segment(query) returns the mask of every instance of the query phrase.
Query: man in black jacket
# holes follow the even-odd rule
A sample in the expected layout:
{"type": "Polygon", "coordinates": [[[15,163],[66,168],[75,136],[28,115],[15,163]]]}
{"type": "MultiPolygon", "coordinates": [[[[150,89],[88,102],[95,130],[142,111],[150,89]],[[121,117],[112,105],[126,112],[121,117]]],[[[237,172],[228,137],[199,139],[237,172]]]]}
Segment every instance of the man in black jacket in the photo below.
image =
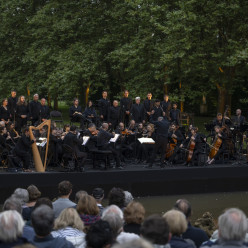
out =
{"type": "Polygon", "coordinates": [[[157,121],[156,121],[151,118],[150,122],[155,125],[156,131],[156,140],[152,157],[151,158],[148,168],[152,168],[154,162],[158,151],[160,150],[161,154],[161,156],[160,163],[161,161],[160,167],[163,168],[164,168],[164,164],[166,149],[167,149],[168,137],[169,123],[166,118],[160,117],[159,117],[157,121]]]}
{"type": "Polygon", "coordinates": [[[18,158],[19,157],[23,162],[23,165],[24,171],[29,172],[30,172],[29,165],[30,167],[30,161],[31,157],[30,152],[30,146],[37,140],[30,140],[29,128],[25,128],[24,131],[24,133],[18,141],[14,149],[14,152],[18,158]]]}
{"type": "Polygon", "coordinates": [[[108,113],[110,105],[110,101],[107,98],[107,91],[103,91],[102,93],[102,97],[98,102],[98,107],[99,111],[100,119],[102,122],[106,122],[108,119],[108,113]]]}
{"type": "Polygon", "coordinates": [[[129,92],[130,91],[126,90],[124,92],[124,97],[120,100],[121,114],[121,121],[124,122],[124,125],[127,126],[130,120],[130,112],[132,105],[132,100],[133,99],[129,98],[129,92]]]}
{"type": "Polygon", "coordinates": [[[117,168],[119,169],[123,169],[123,168],[120,163],[120,155],[118,151],[110,144],[110,140],[112,137],[113,139],[115,135],[114,133],[110,133],[107,131],[109,127],[108,123],[104,123],[103,122],[102,127],[98,134],[97,139],[97,145],[100,151],[101,150],[107,150],[111,151],[115,159],[116,165],[117,168]]]}
{"type": "Polygon", "coordinates": [[[171,100],[170,102],[169,97],[168,95],[164,95],[164,99],[161,103],[161,106],[163,110],[163,113],[164,111],[168,120],[169,120],[170,116],[169,118],[170,114],[171,106],[171,100]]]}
{"type": "Polygon", "coordinates": [[[34,100],[29,103],[29,116],[32,123],[32,125],[37,125],[39,123],[40,119],[41,105],[39,101],[37,100],[39,100],[39,96],[38,94],[34,94],[33,99],[34,100]]]}
{"type": "Polygon", "coordinates": [[[40,116],[41,122],[43,122],[49,119],[50,119],[50,112],[49,108],[46,104],[46,100],[47,99],[43,98],[41,100],[41,107],[40,116]]]}
{"type": "Polygon", "coordinates": [[[152,93],[149,92],[147,95],[147,100],[146,98],[143,104],[144,105],[145,119],[147,122],[150,118],[151,112],[154,106],[154,101],[152,99],[152,93]]]}
{"type": "Polygon", "coordinates": [[[133,104],[130,113],[131,111],[131,116],[133,120],[135,120],[136,123],[144,123],[144,108],[143,104],[140,103],[140,97],[136,97],[135,100],[135,104],[133,104]]]}
{"type": "Polygon", "coordinates": [[[87,157],[87,155],[85,152],[81,152],[79,147],[82,146],[83,141],[77,138],[76,130],[76,126],[72,125],[70,128],[70,132],[65,136],[64,140],[64,144],[67,145],[72,148],[75,153],[78,160],[78,164],[76,164],[78,170],[80,171],[84,171],[84,163],[87,157]]]}
{"type": "Polygon", "coordinates": [[[15,116],[17,101],[16,92],[17,91],[13,90],[11,92],[11,97],[8,98],[8,106],[11,116],[11,120],[14,121],[15,121],[15,116]]]}
{"type": "Polygon", "coordinates": [[[115,130],[119,122],[120,118],[120,107],[118,105],[118,101],[116,100],[113,101],[113,106],[110,107],[108,113],[108,121],[109,125],[111,128],[111,130],[115,130]]]}
{"type": "Polygon", "coordinates": [[[78,98],[74,98],[73,104],[74,105],[70,107],[69,111],[69,115],[71,119],[71,122],[80,122],[80,127],[83,131],[84,129],[84,124],[85,118],[82,112],[82,109],[80,105],[79,107],[79,102],[78,98]]]}
{"type": "Polygon", "coordinates": [[[165,112],[163,112],[163,110],[161,106],[160,105],[160,100],[156,99],[158,100],[155,100],[154,106],[151,112],[151,117],[152,115],[153,120],[157,120],[159,118],[157,117],[161,117],[165,116],[165,112]]]}
{"type": "Polygon", "coordinates": [[[172,108],[170,111],[170,119],[172,123],[173,121],[176,125],[180,125],[181,113],[182,112],[178,109],[177,108],[177,103],[173,103],[172,108]]]}

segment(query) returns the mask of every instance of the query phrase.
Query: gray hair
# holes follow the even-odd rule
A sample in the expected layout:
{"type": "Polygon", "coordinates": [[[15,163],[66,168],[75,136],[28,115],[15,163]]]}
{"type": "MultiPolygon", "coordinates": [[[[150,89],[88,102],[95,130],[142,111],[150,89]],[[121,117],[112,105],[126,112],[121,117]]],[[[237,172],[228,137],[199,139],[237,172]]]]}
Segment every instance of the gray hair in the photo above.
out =
{"type": "Polygon", "coordinates": [[[11,197],[13,197],[21,201],[22,206],[23,205],[29,201],[29,194],[27,190],[26,189],[18,188],[17,188],[14,192],[11,197]]]}
{"type": "Polygon", "coordinates": [[[85,191],[82,190],[78,191],[75,195],[75,203],[77,204],[80,198],[86,195],[87,195],[89,194],[85,191]]]}
{"type": "Polygon", "coordinates": [[[11,210],[15,210],[19,213],[22,214],[22,205],[20,200],[13,197],[11,197],[7,199],[4,203],[3,207],[3,211],[11,210]]]}
{"type": "Polygon", "coordinates": [[[123,220],[124,217],[123,214],[122,210],[117,206],[115,205],[111,205],[106,208],[105,209],[103,212],[102,217],[103,217],[108,214],[113,213],[117,215],[123,220]]]}
{"type": "Polygon", "coordinates": [[[134,99],[136,100],[140,100],[141,98],[139,96],[134,99]]]}
{"type": "Polygon", "coordinates": [[[153,248],[152,244],[151,244],[145,240],[143,239],[139,239],[131,241],[130,241],[123,244],[117,244],[112,247],[115,248],[131,248],[129,247],[136,248],[153,248]]]}
{"type": "Polygon", "coordinates": [[[16,211],[14,210],[7,210],[9,211],[5,211],[0,214],[0,240],[6,243],[12,242],[18,239],[18,237],[21,237],[23,232],[23,228],[25,224],[23,220],[21,215],[16,211]]]}
{"type": "Polygon", "coordinates": [[[227,241],[231,240],[234,241],[242,241],[246,238],[245,237],[248,227],[246,216],[242,210],[235,208],[231,208],[226,211],[221,215],[220,215],[218,219],[219,231],[219,236],[222,240],[227,241]]]}
{"type": "Polygon", "coordinates": [[[130,192],[128,191],[124,191],[125,197],[124,205],[126,206],[131,202],[135,199],[134,198],[130,192]]]}

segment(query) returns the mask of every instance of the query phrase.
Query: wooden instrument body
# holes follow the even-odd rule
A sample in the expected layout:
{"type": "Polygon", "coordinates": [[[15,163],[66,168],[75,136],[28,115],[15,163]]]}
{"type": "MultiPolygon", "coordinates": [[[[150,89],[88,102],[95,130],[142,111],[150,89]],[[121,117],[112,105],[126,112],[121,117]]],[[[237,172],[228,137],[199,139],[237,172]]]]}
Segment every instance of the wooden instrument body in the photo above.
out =
{"type": "Polygon", "coordinates": [[[196,141],[191,139],[191,142],[190,140],[188,151],[187,162],[190,162],[192,159],[195,147],[196,142],[194,142],[196,141]]]}
{"type": "Polygon", "coordinates": [[[32,149],[34,162],[36,171],[39,172],[45,172],[46,168],[47,156],[48,152],[49,140],[50,134],[51,120],[46,120],[38,126],[37,127],[31,126],[29,128],[30,140],[34,140],[35,138],[33,132],[33,130],[38,130],[45,126],[49,127],[48,128],[47,133],[47,139],[45,155],[44,166],[43,164],[37,146],[35,142],[32,145],[32,149]]]}
{"type": "Polygon", "coordinates": [[[222,139],[218,137],[217,137],[211,150],[210,151],[209,155],[210,159],[213,159],[216,155],[222,143],[222,139]]]}
{"type": "Polygon", "coordinates": [[[171,157],[174,153],[174,150],[177,145],[177,141],[174,137],[173,139],[172,137],[173,143],[168,144],[167,147],[165,158],[167,158],[167,159],[171,157]]]}

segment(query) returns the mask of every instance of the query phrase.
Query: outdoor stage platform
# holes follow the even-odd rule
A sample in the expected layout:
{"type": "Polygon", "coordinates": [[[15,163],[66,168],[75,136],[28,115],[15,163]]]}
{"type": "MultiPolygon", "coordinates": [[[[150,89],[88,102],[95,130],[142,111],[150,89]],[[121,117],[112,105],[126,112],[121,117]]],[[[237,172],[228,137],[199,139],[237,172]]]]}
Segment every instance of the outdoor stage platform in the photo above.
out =
{"type": "Polygon", "coordinates": [[[51,170],[44,173],[8,173],[3,170],[0,173],[0,203],[2,203],[5,199],[11,195],[15,188],[20,187],[25,188],[31,184],[35,184],[41,191],[43,196],[47,196],[51,199],[57,196],[57,186],[60,181],[65,180],[71,181],[73,185],[73,190],[72,199],[78,190],[85,190],[90,193],[94,187],[102,187],[106,193],[113,187],[120,187],[131,192],[135,196],[153,196],[177,194],[222,192],[239,191],[248,191],[248,164],[238,165],[234,165],[230,164],[224,164],[201,167],[185,167],[181,166],[167,167],[161,170],[159,166],[155,166],[151,169],[147,169],[140,165],[131,164],[126,166],[124,170],[111,169],[105,170],[92,170],[88,165],[85,172],[81,173],[77,172],[60,172],[60,169],[51,170]]]}

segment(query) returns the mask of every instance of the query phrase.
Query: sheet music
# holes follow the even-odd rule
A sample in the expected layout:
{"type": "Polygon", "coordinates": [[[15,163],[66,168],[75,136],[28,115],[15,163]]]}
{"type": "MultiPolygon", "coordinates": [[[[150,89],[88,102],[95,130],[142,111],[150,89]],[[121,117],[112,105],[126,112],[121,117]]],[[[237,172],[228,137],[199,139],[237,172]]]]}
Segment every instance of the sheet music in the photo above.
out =
{"type": "Polygon", "coordinates": [[[151,138],[138,138],[138,140],[141,144],[146,143],[151,144],[155,144],[155,141],[151,138]]]}
{"type": "Polygon", "coordinates": [[[43,138],[42,138],[38,140],[38,142],[36,142],[36,145],[42,147],[44,147],[46,145],[47,141],[46,137],[45,139],[43,138]],[[40,140],[42,142],[39,142],[40,140]]]}
{"type": "Polygon", "coordinates": [[[111,142],[115,143],[118,139],[120,135],[121,134],[114,134],[116,135],[112,138],[111,138],[109,142],[111,142]]]}
{"type": "Polygon", "coordinates": [[[89,136],[83,136],[83,141],[82,145],[86,145],[88,141],[90,138],[89,136]]]}

